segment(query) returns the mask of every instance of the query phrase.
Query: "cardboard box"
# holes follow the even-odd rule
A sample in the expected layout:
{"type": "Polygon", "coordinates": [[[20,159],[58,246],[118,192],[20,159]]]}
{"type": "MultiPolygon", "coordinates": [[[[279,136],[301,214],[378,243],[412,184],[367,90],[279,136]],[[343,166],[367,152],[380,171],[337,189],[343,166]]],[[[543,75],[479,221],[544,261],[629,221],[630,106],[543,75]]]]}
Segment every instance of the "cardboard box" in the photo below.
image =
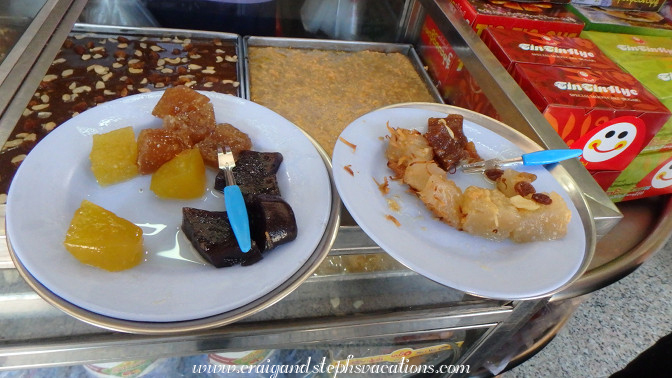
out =
{"type": "Polygon", "coordinates": [[[648,59],[634,60],[623,60],[620,65],[626,71],[632,75],[638,80],[652,93],[659,99],[672,99],[672,57],[667,57],[663,58],[648,59]]]}
{"type": "Polygon", "coordinates": [[[500,29],[489,28],[484,31],[481,37],[486,45],[511,74],[514,70],[515,64],[520,63],[538,64],[547,66],[590,67],[597,69],[616,69],[616,64],[610,59],[590,40],[577,37],[549,36],[537,33],[500,29]]]}
{"type": "Polygon", "coordinates": [[[573,4],[588,6],[598,6],[603,8],[627,10],[644,11],[658,11],[665,2],[667,0],[571,0],[572,5],[573,4]]]}
{"type": "Polygon", "coordinates": [[[566,8],[570,10],[585,23],[584,30],[611,32],[616,33],[661,36],[672,36],[672,22],[665,17],[659,12],[629,11],[604,9],[598,7],[594,7],[568,4],[566,8]]]}
{"type": "Polygon", "coordinates": [[[642,154],[636,157],[626,169],[621,173],[610,187],[606,191],[609,197],[615,202],[637,199],[652,196],[672,193],[672,151],[661,152],[642,154]]]}
{"type": "Polygon", "coordinates": [[[589,172],[601,188],[606,192],[611,186],[617,178],[623,171],[610,171],[591,171],[589,172]]]}
{"type": "MultiPolygon", "coordinates": [[[[672,116],[656,134],[652,140],[646,145],[642,151],[644,153],[672,151],[672,116]]],[[[672,98],[668,98],[666,99],[662,99],[661,101],[672,113],[672,98]]]]}
{"type": "Polygon", "coordinates": [[[519,30],[551,35],[578,36],[583,29],[583,22],[576,16],[567,10],[564,5],[541,2],[535,3],[490,0],[452,0],[458,11],[477,33],[481,36],[482,31],[489,27],[519,30]]]}
{"type": "Polygon", "coordinates": [[[596,70],[581,68],[545,66],[529,64],[517,64],[514,73],[514,77],[524,91],[562,138],[570,147],[583,149],[581,160],[589,171],[607,170],[618,171],[623,170],[653,138],[670,117],[670,111],[638,82],[635,78],[621,70],[596,70]]]}
{"type": "Polygon", "coordinates": [[[484,114],[497,119],[498,115],[487,98],[480,89],[473,77],[464,67],[450,44],[430,16],[427,16],[421,28],[420,39],[417,50],[421,59],[426,66],[429,74],[434,80],[441,95],[447,103],[484,114]]]}
{"type": "Polygon", "coordinates": [[[430,16],[427,16],[422,26],[420,34],[420,40],[417,47],[418,54],[423,62],[427,67],[428,72],[435,82],[436,86],[443,98],[449,102],[453,95],[457,87],[457,83],[460,77],[463,66],[452,47],[430,16]]]}
{"type": "MultiPolygon", "coordinates": [[[[632,75],[650,92],[660,100],[663,105],[672,111],[672,58],[669,57],[657,58],[622,60],[621,67],[632,75]]],[[[642,152],[647,153],[652,152],[672,150],[672,117],[663,126],[654,137],[644,148],[642,152]]]]}
{"type": "Polygon", "coordinates": [[[672,39],[668,37],[638,35],[590,31],[583,31],[580,37],[592,40],[613,62],[620,63],[635,60],[649,60],[652,58],[657,58],[672,57],[672,39]]]}

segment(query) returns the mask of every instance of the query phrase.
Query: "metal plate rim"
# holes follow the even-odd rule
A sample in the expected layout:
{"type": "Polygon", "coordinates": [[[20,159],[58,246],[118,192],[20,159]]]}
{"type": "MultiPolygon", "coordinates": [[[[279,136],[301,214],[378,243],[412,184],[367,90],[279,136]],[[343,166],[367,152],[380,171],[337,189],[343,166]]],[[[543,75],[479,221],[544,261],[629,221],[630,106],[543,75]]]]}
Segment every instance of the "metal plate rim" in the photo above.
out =
{"type": "MultiPolygon", "coordinates": [[[[586,240],[586,248],[582,262],[577,271],[566,283],[553,290],[543,294],[522,298],[518,298],[514,300],[532,300],[549,297],[569,287],[585,273],[593,257],[597,242],[595,227],[595,221],[587,201],[579,186],[562,166],[561,162],[548,171],[561,184],[568,193],[579,213],[584,228],[586,240]]],[[[378,110],[396,108],[413,108],[448,113],[460,114],[466,119],[497,133],[506,138],[526,152],[531,152],[544,149],[540,145],[520,132],[500,121],[473,111],[451,105],[420,102],[410,102],[391,105],[379,108],[378,110]]],[[[487,299],[506,299],[504,298],[490,298],[473,292],[465,291],[465,293],[475,297],[487,299]]]]}
{"type": "Polygon", "coordinates": [[[336,238],[340,223],[341,202],[334,183],[331,163],[325,150],[311,137],[301,130],[306,135],[318,152],[323,161],[329,177],[332,195],[329,220],[321,240],[307,262],[293,275],[284,283],[267,294],[239,308],[220,314],[204,318],[177,322],[151,322],[133,321],[109,317],[87,310],[66,301],[48,289],[32,276],[18,259],[7,234],[6,241],[10,257],[20,275],[40,297],[58,309],[80,320],[95,326],[118,332],[149,335],[169,335],[204,330],[223,326],[240,320],[256,313],[274,304],[292,292],[308,279],[326,257],[336,238]]]}

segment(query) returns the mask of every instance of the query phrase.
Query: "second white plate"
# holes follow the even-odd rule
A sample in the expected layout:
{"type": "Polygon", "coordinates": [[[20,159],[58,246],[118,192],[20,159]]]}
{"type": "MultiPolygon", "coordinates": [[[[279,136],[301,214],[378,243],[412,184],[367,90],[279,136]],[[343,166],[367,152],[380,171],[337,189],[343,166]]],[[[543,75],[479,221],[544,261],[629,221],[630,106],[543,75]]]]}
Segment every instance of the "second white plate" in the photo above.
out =
{"type": "MultiPolygon", "coordinates": [[[[533,173],[538,177],[534,184],[537,190],[546,192],[555,191],[563,197],[572,213],[567,235],[559,240],[519,244],[509,241],[492,241],[459,231],[437,220],[418,198],[408,190],[407,186],[397,181],[389,181],[390,194],[383,195],[377,184],[392,175],[385,157],[387,126],[426,131],[428,117],[443,117],[452,111],[465,115],[464,130],[467,137],[476,144],[477,151],[484,158],[519,156],[524,152],[514,140],[509,140],[491,129],[475,123],[470,119],[483,119],[481,115],[470,117],[472,112],[444,105],[434,105],[441,111],[430,109],[426,106],[411,105],[385,108],[367,114],[352,122],[340,135],[356,149],[340,141],[336,143],[332,159],[335,183],[344,204],[362,229],[389,254],[414,271],[442,284],[471,294],[489,298],[510,300],[535,298],[553,293],[577,278],[587,265],[593,245],[587,242],[586,228],[580,214],[567,191],[544,167],[516,167],[516,169],[533,173]],[[399,222],[400,227],[385,217],[390,214],[399,222]],[[401,208],[395,212],[389,201],[396,203],[401,208]]],[[[463,189],[470,185],[493,187],[483,176],[458,172],[450,177],[463,189]]],[[[531,141],[503,124],[490,120],[507,135],[531,141]]]]}

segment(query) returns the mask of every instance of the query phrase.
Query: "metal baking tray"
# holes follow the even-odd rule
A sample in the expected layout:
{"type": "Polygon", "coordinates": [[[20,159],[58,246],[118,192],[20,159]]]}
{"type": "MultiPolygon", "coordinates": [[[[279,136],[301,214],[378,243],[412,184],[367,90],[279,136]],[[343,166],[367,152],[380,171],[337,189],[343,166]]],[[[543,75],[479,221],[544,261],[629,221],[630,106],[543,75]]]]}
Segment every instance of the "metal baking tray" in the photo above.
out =
{"type": "Polygon", "coordinates": [[[347,41],[315,39],[247,36],[243,38],[243,55],[245,63],[245,67],[244,76],[245,86],[248,90],[247,95],[249,96],[250,83],[249,70],[248,47],[274,47],[300,49],[333,50],[354,52],[367,50],[371,51],[389,53],[400,53],[407,56],[418,74],[425,84],[429,92],[437,103],[444,103],[443,99],[425,69],[417,53],[411,44],[380,43],[372,42],[347,41]]]}
{"type": "Polygon", "coordinates": [[[224,41],[233,42],[238,59],[236,65],[237,73],[237,77],[240,84],[238,88],[238,97],[247,98],[247,87],[244,83],[243,79],[244,75],[243,61],[240,59],[243,55],[242,40],[239,35],[231,33],[190,30],[162,28],[127,27],[100,25],[77,23],[73,28],[71,34],[86,33],[95,36],[107,37],[112,36],[130,36],[138,38],[146,37],[163,38],[161,37],[197,38],[211,39],[216,38],[224,41]]]}

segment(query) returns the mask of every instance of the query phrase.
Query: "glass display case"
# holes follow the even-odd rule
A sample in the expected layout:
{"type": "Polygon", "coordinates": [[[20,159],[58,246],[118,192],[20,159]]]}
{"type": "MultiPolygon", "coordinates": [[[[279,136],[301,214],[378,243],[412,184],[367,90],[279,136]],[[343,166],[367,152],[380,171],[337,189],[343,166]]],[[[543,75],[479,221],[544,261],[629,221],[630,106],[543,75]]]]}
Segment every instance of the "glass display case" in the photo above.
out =
{"type": "MultiPolygon", "coordinates": [[[[439,370],[440,365],[471,365],[471,375],[502,370],[521,346],[509,343],[533,321],[546,320],[549,327],[536,327],[533,340],[555,330],[563,314],[571,313],[575,305],[570,299],[598,289],[628,274],[668,239],[671,228],[667,216],[670,204],[666,197],[615,206],[577,160],[560,163],[567,185],[584,208],[594,255],[582,276],[559,292],[527,300],[491,299],[468,294],[435,282],[395,261],[363,231],[334,195],[328,229],[320,244],[325,253],[317,255],[292,283],[265,300],[265,305],[222,318],[208,326],[194,324],[179,328],[145,327],[94,315],[68,304],[40,284],[14,257],[4,242],[0,250],[0,365],[4,370],[123,361],[180,358],[192,365],[212,363],[212,355],[248,351],[269,351],[262,358],[282,363],[307,357],[333,364],[397,364],[401,357],[408,357],[411,364],[437,367],[434,375],[459,376],[465,372],[439,370]],[[626,239],[615,230],[634,224],[644,225],[626,239]]],[[[442,102],[433,78],[424,70],[423,54],[417,50],[423,21],[430,16],[504,121],[544,148],[565,148],[562,140],[470,28],[451,11],[449,2],[428,0],[370,1],[353,0],[319,1],[108,1],[96,2],[44,0],[28,15],[11,7],[4,9],[9,25],[20,24],[24,31],[5,55],[0,70],[0,137],[7,142],[1,157],[3,202],[16,167],[34,145],[22,129],[33,114],[27,111],[57,59],[70,59],[62,52],[91,38],[91,51],[100,43],[145,43],[151,49],[151,37],[158,43],[199,44],[199,38],[234,42],[236,49],[229,53],[235,77],[229,79],[233,96],[251,98],[246,45],[283,44],[290,48],[335,43],[341,50],[373,48],[400,51],[411,58],[435,101],[442,102]],[[128,17],[102,17],[112,9],[128,12],[128,17]]],[[[50,127],[33,133],[35,143],[70,116],[113,98],[143,92],[130,84],[104,99],[81,93],[82,109],[74,109],[64,101],[59,106],[68,111],[50,127]]],[[[176,82],[164,78],[153,82],[150,90],[160,90],[176,82]]],[[[322,151],[325,164],[330,167],[329,155],[322,151]]]]}

